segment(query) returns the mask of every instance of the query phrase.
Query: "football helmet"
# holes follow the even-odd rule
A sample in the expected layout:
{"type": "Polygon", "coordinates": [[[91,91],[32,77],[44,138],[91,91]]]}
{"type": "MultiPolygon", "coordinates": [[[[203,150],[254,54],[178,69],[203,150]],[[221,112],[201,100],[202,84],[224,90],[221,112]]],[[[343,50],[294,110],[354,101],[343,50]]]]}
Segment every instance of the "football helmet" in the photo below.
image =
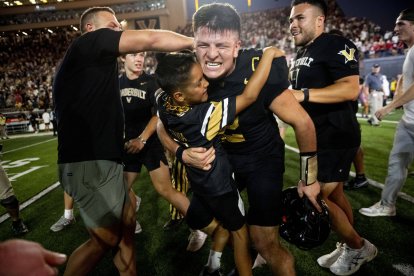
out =
{"type": "Polygon", "coordinates": [[[323,211],[319,213],[306,196],[299,197],[296,187],[289,187],[282,192],[282,222],[279,228],[279,232],[282,238],[291,243],[304,250],[308,250],[320,245],[328,238],[331,229],[328,208],[325,202],[319,197],[317,200],[323,211]]]}

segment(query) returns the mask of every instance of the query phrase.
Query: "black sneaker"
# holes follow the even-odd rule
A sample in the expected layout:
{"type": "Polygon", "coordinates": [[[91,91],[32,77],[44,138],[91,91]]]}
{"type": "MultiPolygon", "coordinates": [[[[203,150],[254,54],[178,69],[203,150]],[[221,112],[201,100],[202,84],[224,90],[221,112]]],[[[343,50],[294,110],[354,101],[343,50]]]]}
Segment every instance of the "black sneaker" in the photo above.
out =
{"type": "Polygon", "coordinates": [[[15,236],[20,235],[21,235],[28,232],[28,229],[21,219],[17,220],[19,221],[13,221],[12,224],[12,230],[15,236]]]}
{"type": "Polygon", "coordinates": [[[204,266],[202,271],[200,272],[199,276],[223,276],[223,275],[220,268],[214,271],[215,272],[210,272],[208,271],[208,267],[206,266],[204,266]]]}
{"type": "Polygon", "coordinates": [[[176,229],[177,228],[182,224],[183,220],[184,219],[171,219],[165,223],[163,227],[163,229],[167,231],[176,229]]]}
{"type": "Polygon", "coordinates": [[[367,187],[369,183],[368,184],[368,179],[364,176],[362,177],[356,177],[349,181],[344,183],[344,188],[349,190],[354,189],[358,189],[363,187],[367,187]]]}

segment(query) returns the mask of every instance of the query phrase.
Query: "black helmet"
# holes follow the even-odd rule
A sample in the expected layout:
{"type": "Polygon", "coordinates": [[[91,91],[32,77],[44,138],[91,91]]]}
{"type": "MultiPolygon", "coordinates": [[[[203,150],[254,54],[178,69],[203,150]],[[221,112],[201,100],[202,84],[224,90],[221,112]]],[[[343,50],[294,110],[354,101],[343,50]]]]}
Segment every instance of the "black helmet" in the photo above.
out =
{"type": "Polygon", "coordinates": [[[330,222],[328,209],[326,204],[319,196],[317,200],[323,211],[320,214],[305,195],[302,199],[299,196],[296,187],[289,187],[282,192],[282,222],[279,228],[279,232],[282,238],[291,243],[304,250],[308,250],[320,245],[328,238],[330,231],[330,222]]]}

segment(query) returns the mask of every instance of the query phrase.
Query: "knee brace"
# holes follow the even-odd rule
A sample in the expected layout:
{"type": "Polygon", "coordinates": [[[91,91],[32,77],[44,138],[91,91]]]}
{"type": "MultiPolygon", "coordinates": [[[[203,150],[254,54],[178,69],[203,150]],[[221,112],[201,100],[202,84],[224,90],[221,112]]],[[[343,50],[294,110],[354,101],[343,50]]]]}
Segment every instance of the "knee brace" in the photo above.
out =
{"type": "Polygon", "coordinates": [[[6,208],[7,209],[18,209],[19,207],[19,202],[15,196],[16,195],[13,195],[5,199],[1,200],[0,199],[0,204],[6,208]]]}

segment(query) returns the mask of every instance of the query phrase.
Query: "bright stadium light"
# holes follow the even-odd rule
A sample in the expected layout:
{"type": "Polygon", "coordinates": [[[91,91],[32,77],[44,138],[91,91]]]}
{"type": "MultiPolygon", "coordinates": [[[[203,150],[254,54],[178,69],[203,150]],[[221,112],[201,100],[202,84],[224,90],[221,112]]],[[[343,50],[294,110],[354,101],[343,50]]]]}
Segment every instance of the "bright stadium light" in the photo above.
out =
{"type": "Polygon", "coordinates": [[[71,26],[73,30],[78,31],[78,28],[72,25],[73,26],[71,26]]]}
{"type": "Polygon", "coordinates": [[[48,29],[46,30],[50,33],[52,33],[54,32],[50,29],[48,29]]]}
{"type": "Polygon", "coordinates": [[[26,37],[28,34],[26,32],[22,31],[22,32],[26,37]]]}

